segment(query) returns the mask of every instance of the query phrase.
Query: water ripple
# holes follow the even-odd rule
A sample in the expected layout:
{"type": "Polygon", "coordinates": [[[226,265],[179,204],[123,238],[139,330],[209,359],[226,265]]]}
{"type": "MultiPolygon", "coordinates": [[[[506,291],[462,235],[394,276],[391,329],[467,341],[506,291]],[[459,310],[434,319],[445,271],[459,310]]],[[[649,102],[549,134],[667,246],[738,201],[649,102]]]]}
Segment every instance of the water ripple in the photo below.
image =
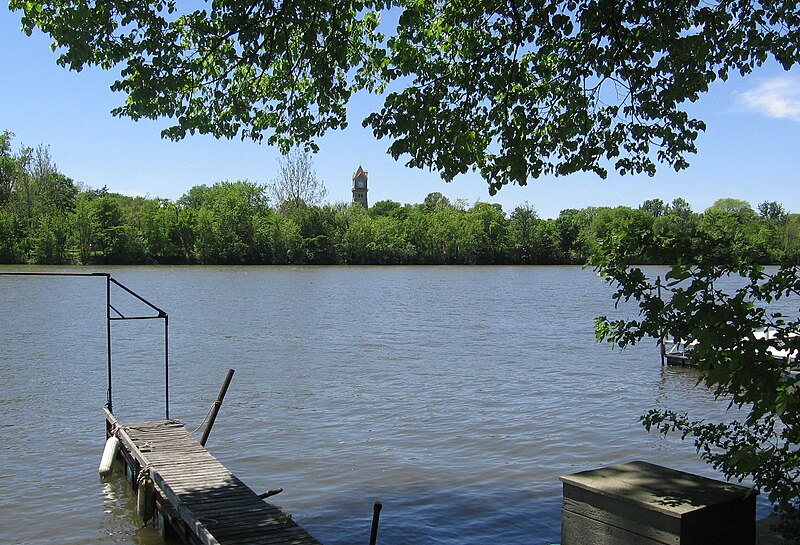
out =
{"type": "MultiPolygon", "coordinates": [[[[651,406],[676,408],[711,418],[725,418],[725,404],[696,386],[693,372],[660,368],[655,346],[644,345],[620,352],[594,343],[593,316],[623,312],[612,307],[609,290],[588,270],[566,267],[196,268],[114,268],[114,275],[171,313],[171,413],[195,428],[210,408],[228,366],[237,371],[208,445],[211,451],[258,492],[282,486],[286,491],[275,498],[318,538],[330,545],[366,542],[374,500],[383,501],[380,544],[547,544],[560,540],[561,475],[638,458],[715,477],[687,442],[646,434],[637,418],[651,406]]],[[[158,536],[135,520],[133,499],[120,475],[104,483],[95,477],[103,442],[101,406],[105,400],[105,350],[101,300],[94,287],[58,282],[0,282],[0,332],[0,381],[4,387],[0,436],[0,543],[160,543],[158,536]]],[[[160,418],[162,398],[161,329],[142,323],[115,325],[115,409],[121,419],[160,418]]]]}

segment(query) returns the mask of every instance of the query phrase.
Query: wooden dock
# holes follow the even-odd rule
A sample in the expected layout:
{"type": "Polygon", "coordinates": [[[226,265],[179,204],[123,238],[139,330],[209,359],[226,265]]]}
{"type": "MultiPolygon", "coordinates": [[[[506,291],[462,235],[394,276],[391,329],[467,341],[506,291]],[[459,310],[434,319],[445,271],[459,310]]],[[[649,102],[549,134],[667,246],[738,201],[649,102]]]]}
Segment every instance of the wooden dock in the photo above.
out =
{"type": "Polygon", "coordinates": [[[124,459],[126,476],[137,491],[140,516],[146,520],[152,519],[155,527],[163,533],[174,533],[186,543],[200,543],[208,545],[319,545],[320,543],[279,508],[265,502],[195,440],[182,423],[174,420],[161,420],[123,425],[106,409],[107,434],[120,440],[120,455],[124,459]]]}

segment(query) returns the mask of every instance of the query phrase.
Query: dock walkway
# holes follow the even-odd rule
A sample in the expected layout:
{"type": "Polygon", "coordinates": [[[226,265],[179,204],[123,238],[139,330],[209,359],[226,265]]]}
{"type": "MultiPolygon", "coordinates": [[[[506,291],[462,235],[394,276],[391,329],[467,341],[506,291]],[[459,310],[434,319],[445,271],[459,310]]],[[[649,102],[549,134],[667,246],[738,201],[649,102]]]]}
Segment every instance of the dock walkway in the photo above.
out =
{"type": "Polygon", "coordinates": [[[174,420],[161,420],[123,425],[106,409],[108,432],[118,438],[133,482],[139,481],[139,486],[153,486],[146,493],[154,495],[155,514],[164,518],[185,541],[215,545],[320,545],[318,541],[277,507],[265,502],[195,440],[182,423],[174,420]]]}

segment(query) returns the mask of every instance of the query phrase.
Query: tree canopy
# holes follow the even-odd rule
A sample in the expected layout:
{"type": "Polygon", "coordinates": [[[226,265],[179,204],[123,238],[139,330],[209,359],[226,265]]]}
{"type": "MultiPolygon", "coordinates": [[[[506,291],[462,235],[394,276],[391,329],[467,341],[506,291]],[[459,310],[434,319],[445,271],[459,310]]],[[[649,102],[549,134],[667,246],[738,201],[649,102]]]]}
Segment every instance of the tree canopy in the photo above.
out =
{"type": "Polygon", "coordinates": [[[86,66],[117,67],[120,75],[112,88],[127,98],[113,113],[134,118],[168,118],[172,123],[162,135],[176,140],[195,132],[268,141],[286,151],[298,143],[314,150],[315,140],[327,131],[347,126],[347,105],[359,91],[382,94],[383,106],[362,121],[379,138],[390,138],[389,153],[413,166],[436,169],[446,181],[471,169],[481,172],[492,194],[506,183],[526,184],[533,177],[591,171],[605,178],[609,170],[654,174],[658,162],[683,170],[705,123],[688,115],[686,106],[708,90],[709,84],[734,72],[746,74],[772,57],[787,70],[800,60],[800,15],[793,1],[695,0],[647,3],[634,0],[518,0],[510,1],[350,0],[292,1],[216,0],[198,7],[173,0],[114,2],[10,0],[10,9],[23,11],[22,24],[27,33],[38,27],[53,38],[61,64],[77,71],[86,66]]]}

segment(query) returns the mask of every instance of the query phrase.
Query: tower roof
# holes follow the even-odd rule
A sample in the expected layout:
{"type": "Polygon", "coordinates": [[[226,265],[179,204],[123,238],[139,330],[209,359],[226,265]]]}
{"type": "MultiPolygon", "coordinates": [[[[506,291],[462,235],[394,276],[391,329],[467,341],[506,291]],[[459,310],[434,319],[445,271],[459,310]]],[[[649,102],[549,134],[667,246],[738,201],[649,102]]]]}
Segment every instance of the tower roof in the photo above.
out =
{"type": "Polygon", "coordinates": [[[367,176],[368,173],[367,172],[363,170],[363,169],[360,164],[357,170],[353,175],[353,179],[355,179],[360,176],[363,175],[363,176],[367,176]]]}

